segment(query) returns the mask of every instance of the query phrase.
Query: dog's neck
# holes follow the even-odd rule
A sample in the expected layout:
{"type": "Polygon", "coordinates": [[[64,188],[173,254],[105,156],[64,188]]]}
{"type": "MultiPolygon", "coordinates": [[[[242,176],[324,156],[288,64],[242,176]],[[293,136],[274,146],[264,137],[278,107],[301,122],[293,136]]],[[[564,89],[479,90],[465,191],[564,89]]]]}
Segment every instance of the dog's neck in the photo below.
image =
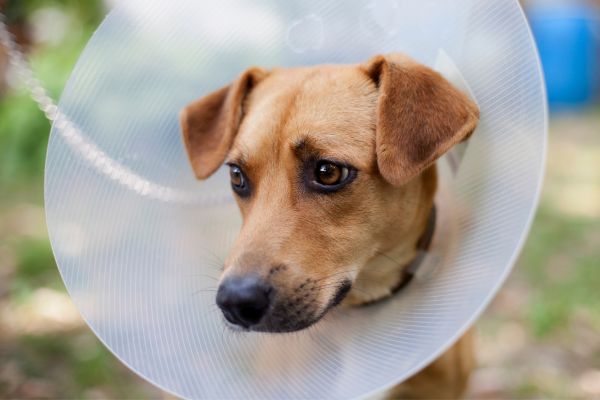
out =
{"type": "Polygon", "coordinates": [[[372,303],[388,297],[401,289],[410,282],[416,271],[423,260],[424,256],[430,245],[435,230],[436,216],[436,207],[432,206],[427,222],[417,241],[411,240],[406,240],[390,251],[377,253],[360,272],[356,279],[352,289],[343,304],[354,306],[372,303]]]}

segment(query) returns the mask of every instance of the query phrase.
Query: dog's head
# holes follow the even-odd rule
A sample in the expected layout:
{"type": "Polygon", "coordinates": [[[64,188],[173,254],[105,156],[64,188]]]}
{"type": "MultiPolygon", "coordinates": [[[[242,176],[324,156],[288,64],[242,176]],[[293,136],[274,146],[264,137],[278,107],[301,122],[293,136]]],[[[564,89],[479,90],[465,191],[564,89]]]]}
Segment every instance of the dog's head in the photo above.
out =
{"type": "MultiPolygon", "coordinates": [[[[182,111],[181,120],[185,144],[196,176],[200,179],[208,178],[224,163],[230,167],[231,185],[243,218],[242,229],[225,263],[216,301],[229,322],[251,330],[279,332],[299,330],[316,322],[351,291],[359,273],[379,254],[383,254],[400,245],[413,250],[427,220],[435,189],[434,160],[473,132],[478,120],[478,110],[470,100],[435,72],[402,55],[376,56],[364,65],[335,65],[304,68],[266,70],[255,68],[247,70],[235,82],[192,103],[182,111]]],[[[380,282],[390,287],[398,282],[380,282]]]]}

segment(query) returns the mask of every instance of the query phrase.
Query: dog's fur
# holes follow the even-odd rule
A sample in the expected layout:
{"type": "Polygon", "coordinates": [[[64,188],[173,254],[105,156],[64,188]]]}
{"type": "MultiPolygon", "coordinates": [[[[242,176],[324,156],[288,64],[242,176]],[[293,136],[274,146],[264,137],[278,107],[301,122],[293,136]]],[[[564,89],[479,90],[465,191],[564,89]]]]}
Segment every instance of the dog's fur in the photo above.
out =
{"type": "MultiPolygon", "coordinates": [[[[375,56],[363,65],[329,65],[301,68],[267,70],[252,68],[243,73],[235,82],[192,103],[182,111],[181,120],[184,140],[194,172],[199,179],[206,179],[226,161],[242,167],[251,189],[249,197],[237,199],[243,218],[242,229],[225,263],[222,278],[253,273],[266,280],[277,290],[271,310],[259,330],[286,331],[301,329],[316,322],[352,288],[344,299],[346,305],[360,305],[386,298],[407,279],[405,268],[417,255],[417,244],[425,229],[432,208],[437,182],[435,161],[455,144],[468,138],[478,123],[478,109],[468,98],[435,72],[403,55],[375,56]],[[338,192],[322,194],[307,188],[306,179],[319,158],[354,167],[356,173],[354,180],[338,192]]],[[[457,397],[462,392],[472,366],[471,335],[467,333],[454,347],[419,374],[395,389],[392,396],[417,397],[457,397]]]]}

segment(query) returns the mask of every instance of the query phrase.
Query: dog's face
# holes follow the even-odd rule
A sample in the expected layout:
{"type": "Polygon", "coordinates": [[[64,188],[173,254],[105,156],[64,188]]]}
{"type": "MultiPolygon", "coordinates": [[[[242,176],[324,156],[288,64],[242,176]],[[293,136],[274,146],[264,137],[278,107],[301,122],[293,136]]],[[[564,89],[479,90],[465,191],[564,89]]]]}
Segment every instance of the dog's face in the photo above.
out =
{"type": "MultiPolygon", "coordinates": [[[[402,243],[414,247],[428,215],[435,188],[435,173],[425,173],[438,157],[473,131],[477,121],[477,109],[465,96],[432,71],[401,56],[379,56],[364,65],[325,66],[267,71],[255,68],[247,71],[234,83],[191,104],[182,113],[181,120],[186,146],[196,175],[201,179],[208,177],[225,162],[230,168],[231,185],[243,218],[242,229],[225,263],[216,301],[229,322],[250,330],[280,332],[299,330],[313,324],[348,294],[362,269],[378,254],[383,254],[402,243]]],[[[398,282],[381,282],[390,286],[398,282]]]]}

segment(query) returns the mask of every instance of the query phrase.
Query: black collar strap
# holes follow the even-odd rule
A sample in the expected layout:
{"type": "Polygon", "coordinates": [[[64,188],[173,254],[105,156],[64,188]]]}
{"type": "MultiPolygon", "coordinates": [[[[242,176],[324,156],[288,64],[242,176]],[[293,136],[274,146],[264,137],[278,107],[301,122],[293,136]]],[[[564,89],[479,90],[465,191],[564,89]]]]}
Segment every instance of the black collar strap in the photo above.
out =
{"type": "Polygon", "coordinates": [[[424,259],[429,249],[434,235],[436,224],[437,213],[435,205],[433,205],[430,214],[425,231],[419,239],[417,243],[417,255],[402,271],[403,276],[398,285],[393,290],[393,294],[406,286],[413,278],[424,259]]]}

